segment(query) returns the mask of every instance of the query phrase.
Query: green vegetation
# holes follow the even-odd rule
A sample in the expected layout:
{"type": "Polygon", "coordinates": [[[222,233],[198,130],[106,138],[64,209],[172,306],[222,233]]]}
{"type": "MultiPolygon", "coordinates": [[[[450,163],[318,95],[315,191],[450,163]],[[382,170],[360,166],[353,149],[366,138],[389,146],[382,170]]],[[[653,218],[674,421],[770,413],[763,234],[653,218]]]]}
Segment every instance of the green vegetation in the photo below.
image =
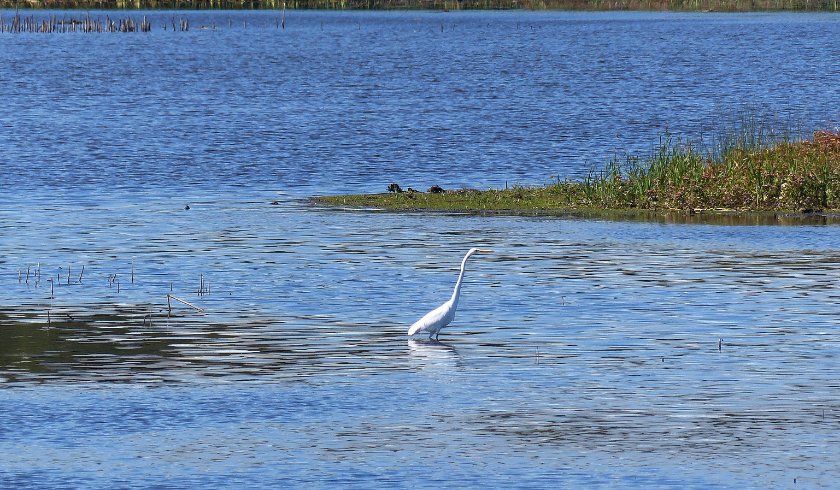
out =
{"type": "Polygon", "coordinates": [[[647,158],[629,157],[624,160],[614,159],[600,172],[593,171],[582,181],[563,180],[537,187],[520,186],[482,191],[466,189],[435,193],[414,191],[359,195],[315,197],[312,202],[332,206],[406,210],[462,211],[481,213],[544,213],[626,211],[653,213],[678,212],[684,214],[707,213],[783,213],[840,212],[840,132],[817,131],[810,140],[792,140],[786,135],[779,137],[752,128],[721,139],[704,152],[695,145],[685,144],[665,136],[657,150],[647,158]]]}
{"type": "Polygon", "coordinates": [[[738,11],[764,11],[785,10],[808,11],[837,11],[840,7],[840,0],[285,0],[45,0],[0,0],[0,8],[67,9],[276,9],[284,7],[291,9],[417,9],[444,10],[481,9],[578,10],[626,10],[719,11],[733,12],[738,11]]]}

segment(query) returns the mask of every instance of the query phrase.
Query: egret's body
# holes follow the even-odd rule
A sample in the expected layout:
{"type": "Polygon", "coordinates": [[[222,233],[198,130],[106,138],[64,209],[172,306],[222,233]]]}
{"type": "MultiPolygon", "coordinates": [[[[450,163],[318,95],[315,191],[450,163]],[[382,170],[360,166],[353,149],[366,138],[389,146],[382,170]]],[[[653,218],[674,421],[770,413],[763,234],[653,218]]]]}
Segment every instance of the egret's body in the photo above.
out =
{"type": "Polygon", "coordinates": [[[455,313],[457,307],[465,271],[466,263],[469,257],[478,252],[491,252],[491,250],[485,250],[473,248],[467,252],[462,261],[459,275],[454,290],[450,299],[438,307],[429,312],[411,326],[408,331],[409,336],[422,332],[427,332],[430,338],[438,336],[441,329],[448,325],[454,319],[455,313]]]}

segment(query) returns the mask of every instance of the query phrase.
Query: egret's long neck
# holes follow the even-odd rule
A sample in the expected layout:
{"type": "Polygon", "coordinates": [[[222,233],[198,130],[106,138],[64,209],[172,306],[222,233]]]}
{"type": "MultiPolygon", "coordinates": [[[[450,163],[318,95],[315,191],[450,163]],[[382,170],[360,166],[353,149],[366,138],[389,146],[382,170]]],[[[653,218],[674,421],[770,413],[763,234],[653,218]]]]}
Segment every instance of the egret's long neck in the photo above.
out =
{"type": "Polygon", "coordinates": [[[466,263],[470,255],[464,256],[461,266],[460,271],[453,293],[450,301],[455,305],[457,305],[464,276],[466,263]]]}

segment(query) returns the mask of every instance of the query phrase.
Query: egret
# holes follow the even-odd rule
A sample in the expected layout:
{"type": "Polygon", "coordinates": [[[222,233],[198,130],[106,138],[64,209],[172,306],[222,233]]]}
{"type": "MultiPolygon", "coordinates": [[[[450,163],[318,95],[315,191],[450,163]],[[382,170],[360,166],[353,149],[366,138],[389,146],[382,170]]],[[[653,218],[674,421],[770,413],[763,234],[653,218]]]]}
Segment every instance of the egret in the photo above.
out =
{"type": "Polygon", "coordinates": [[[459,298],[467,260],[475,253],[488,253],[493,251],[484,249],[472,248],[466,254],[462,261],[459,275],[454,290],[450,299],[438,307],[429,312],[411,326],[407,332],[410,337],[419,332],[429,332],[429,338],[437,338],[441,329],[448,325],[454,318],[459,298]]]}

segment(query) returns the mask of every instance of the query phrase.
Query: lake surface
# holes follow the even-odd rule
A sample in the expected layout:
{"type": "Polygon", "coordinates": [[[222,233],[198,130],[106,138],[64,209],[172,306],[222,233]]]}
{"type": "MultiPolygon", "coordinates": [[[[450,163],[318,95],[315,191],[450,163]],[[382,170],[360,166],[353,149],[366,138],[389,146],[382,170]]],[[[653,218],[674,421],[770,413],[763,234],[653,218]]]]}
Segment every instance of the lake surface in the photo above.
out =
{"type": "Polygon", "coordinates": [[[769,226],[760,222],[648,222],[335,211],[311,206],[304,199],[315,194],[384,191],[390,181],[417,188],[505,186],[579,177],[618,154],[648,152],[663,134],[707,140],[744,115],[809,131],[840,126],[840,16],[832,14],[723,14],[440,12],[341,13],[292,11],[280,30],[277,12],[149,12],[151,34],[0,34],[0,150],[0,487],[451,487],[836,488],[840,473],[840,343],[838,339],[840,236],[836,225],[769,226]],[[404,336],[409,324],[450,295],[461,257],[473,245],[496,250],[470,259],[458,316],[436,342],[404,336]],[[163,31],[162,24],[188,17],[190,32],[163,31]]]}

